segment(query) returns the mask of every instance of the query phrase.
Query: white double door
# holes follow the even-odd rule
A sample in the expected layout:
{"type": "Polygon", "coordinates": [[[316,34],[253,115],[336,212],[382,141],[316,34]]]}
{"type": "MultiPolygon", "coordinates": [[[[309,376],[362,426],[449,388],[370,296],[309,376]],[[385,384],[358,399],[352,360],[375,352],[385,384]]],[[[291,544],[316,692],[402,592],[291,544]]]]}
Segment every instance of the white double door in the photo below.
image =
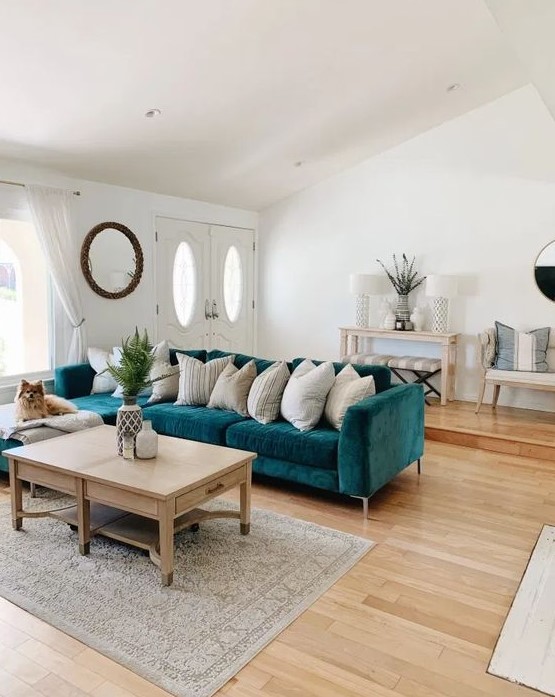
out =
{"type": "Polygon", "coordinates": [[[165,338],[175,347],[217,349],[247,353],[253,352],[254,280],[254,231],[245,229],[185,221],[166,217],[156,217],[157,325],[158,340],[165,338]]]}

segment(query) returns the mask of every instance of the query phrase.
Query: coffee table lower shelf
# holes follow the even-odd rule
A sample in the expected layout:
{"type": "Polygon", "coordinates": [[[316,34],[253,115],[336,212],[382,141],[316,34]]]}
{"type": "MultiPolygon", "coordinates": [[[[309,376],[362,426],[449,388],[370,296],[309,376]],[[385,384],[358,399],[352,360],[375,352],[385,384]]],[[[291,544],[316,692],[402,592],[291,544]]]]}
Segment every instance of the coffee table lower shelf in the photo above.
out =
{"type": "MultiPolygon", "coordinates": [[[[159,549],[159,527],[157,521],[102,504],[91,502],[90,509],[90,537],[100,535],[148,551],[151,560],[156,566],[161,567],[159,549]]],[[[240,519],[240,512],[233,510],[215,510],[211,511],[198,508],[194,508],[175,519],[174,524],[174,535],[184,530],[209,519],[222,518],[231,518],[240,519]]],[[[73,526],[78,527],[77,506],[73,506],[57,511],[51,512],[50,516],[73,526]]],[[[241,523],[241,534],[248,534],[250,525],[241,523]]]]}

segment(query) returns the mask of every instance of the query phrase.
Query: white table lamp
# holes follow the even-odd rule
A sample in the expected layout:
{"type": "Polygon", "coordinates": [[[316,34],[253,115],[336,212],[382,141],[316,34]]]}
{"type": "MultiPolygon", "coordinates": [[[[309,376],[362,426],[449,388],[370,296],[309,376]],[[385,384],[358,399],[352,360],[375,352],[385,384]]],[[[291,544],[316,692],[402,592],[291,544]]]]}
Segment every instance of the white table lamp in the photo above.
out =
{"type": "Polygon", "coordinates": [[[382,292],[382,277],[378,275],[356,273],[350,274],[350,292],[356,296],[356,326],[361,327],[369,327],[369,295],[380,295],[382,292]]]}
{"type": "Polygon", "coordinates": [[[457,296],[457,281],[456,277],[439,275],[430,275],[426,277],[425,288],[425,294],[429,297],[433,298],[432,309],[433,307],[432,327],[432,331],[436,333],[447,333],[449,325],[449,299],[457,296]]]}

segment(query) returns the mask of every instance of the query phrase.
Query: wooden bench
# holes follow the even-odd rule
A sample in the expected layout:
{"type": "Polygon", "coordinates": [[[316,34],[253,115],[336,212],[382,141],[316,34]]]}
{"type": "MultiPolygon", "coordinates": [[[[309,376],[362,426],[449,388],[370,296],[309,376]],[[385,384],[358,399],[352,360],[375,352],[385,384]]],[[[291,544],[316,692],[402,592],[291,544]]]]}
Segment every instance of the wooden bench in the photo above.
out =
{"type": "Polygon", "coordinates": [[[496,333],[494,328],[489,328],[478,335],[479,359],[482,370],[481,380],[475,413],[479,412],[483,402],[485,391],[487,385],[493,385],[492,409],[497,406],[501,387],[504,386],[547,391],[555,391],[555,329],[551,330],[547,353],[547,360],[550,372],[514,371],[494,369],[496,354],[496,333]]]}

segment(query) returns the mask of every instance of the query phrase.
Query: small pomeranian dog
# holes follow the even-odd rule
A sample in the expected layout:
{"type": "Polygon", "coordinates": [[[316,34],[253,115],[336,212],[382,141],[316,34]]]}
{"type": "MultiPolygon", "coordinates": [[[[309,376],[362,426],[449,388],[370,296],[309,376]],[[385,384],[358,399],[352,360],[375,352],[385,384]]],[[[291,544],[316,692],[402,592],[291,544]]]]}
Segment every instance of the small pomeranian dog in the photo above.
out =
{"type": "Polygon", "coordinates": [[[26,380],[21,380],[18,387],[15,398],[16,409],[15,414],[18,422],[44,418],[55,415],[68,414],[77,412],[77,408],[70,402],[54,395],[45,394],[44,387],[42,380],[34,382],[30,382],[26,380]]]}

